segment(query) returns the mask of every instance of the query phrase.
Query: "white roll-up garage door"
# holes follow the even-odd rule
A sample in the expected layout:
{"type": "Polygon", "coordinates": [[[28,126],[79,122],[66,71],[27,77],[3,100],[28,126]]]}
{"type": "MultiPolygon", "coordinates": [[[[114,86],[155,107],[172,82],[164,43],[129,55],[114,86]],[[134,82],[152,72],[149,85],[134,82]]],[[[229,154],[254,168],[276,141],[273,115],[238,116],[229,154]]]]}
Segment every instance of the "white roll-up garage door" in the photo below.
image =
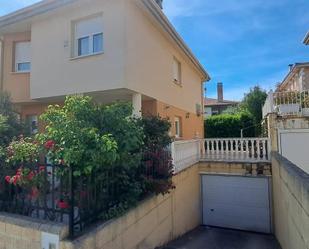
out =
{"type": "Polygon", "coordinates": [[[252,177],[232,176],[210,175],[202,175],[202,187],[203,209],[203,224],[206,225],[243,230],[266,233],[271,233],[271,223],[270,202],[269,177],[252,177]]]}

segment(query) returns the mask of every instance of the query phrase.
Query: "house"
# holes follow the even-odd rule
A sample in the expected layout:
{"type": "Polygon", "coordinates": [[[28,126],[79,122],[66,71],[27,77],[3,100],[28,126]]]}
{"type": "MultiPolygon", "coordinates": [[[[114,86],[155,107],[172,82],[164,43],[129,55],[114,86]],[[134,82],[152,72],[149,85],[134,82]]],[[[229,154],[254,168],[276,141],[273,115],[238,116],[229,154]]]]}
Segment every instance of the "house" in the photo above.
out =
{"type": "Polygon", "coordinates": [[[306,63],[297,63],[289,65],[289,71],[285,78],[283,80],[277,87],[276,91],[278,92],[287,91],[296,91],[309,90],[309,62],[304,62],[306,63]]]}
{"type": "Polygon", "coordinates": [[[240,103],[239,102],[227,100],[224,99],[223,92],[223,85],[222,83],[218,83],[217,86],[217,99],[209,98],[204,98],[204,117],[209,117],[209,116],[221,114],[223,111],[230,107],[234,107],[238,105],[240,103]]]}
{"type": "Polygon", "coordinates": [[[303,41],[303,42],[305,45],[309,45],[309,32],[308,32],[305,37],[303,41]]]}
{"type": "Polygon", "coordinates": [[[103,103],[110,103],[116,101],[131,101],[134,109],[134,115],[159,115],[164,118],[168,118],[172,124],[171,135],[179,139],[191,139],[197,137],[203,137],[203,119],[202,115],[203,91],[203,83],[211,78],[176,31],[162,11],[162,1],[154,0],[119,0],[115,1],[101,0],[45,0],[0,18],[1,60],[1,90],[9,92],[15,105],[23,119],[28,120],[32,127],[32,132],[36,132],[39,125],[38,117],[46,108],[50,104],[63,102],[66,95],[77,94],[83,94],[91,96],[97,101],[103,103]]]}

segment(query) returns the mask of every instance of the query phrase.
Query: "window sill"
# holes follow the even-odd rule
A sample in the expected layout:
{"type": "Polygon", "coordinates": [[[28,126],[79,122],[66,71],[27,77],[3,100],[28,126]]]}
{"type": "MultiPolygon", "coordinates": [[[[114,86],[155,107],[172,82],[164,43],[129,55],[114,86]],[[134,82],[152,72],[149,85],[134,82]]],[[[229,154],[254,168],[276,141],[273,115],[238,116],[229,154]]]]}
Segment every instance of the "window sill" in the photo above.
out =
{"type": "Polygon", "coordinates": [[[86,58],[97,56],[104,54],[104,52],[97,52],[99,53],[95,53],[81,56],[71,57],[70,60],[72,61],[81,59],[86,58]]]}
{"type": "Polygon", "coordinates": [[[182,87],[182,83],[178,81],[174,80],[173,83],[178,86],[181,87],[182,87]]]}
{"type": "Polygon", "coordinates": [[[15,75],[24,74],[30,74],[30,71],[26,71],[14,72],[14,71],[10,73],[14,75],[17,74],[15,75]]]}

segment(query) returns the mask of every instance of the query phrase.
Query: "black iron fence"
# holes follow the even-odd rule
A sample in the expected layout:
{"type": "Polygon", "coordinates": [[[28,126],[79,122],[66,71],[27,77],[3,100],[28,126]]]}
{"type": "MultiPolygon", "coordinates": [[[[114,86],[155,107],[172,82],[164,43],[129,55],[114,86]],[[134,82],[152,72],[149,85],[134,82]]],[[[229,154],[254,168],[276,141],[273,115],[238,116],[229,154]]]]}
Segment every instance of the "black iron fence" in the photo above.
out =
{"type": "Polygon", "coordinates": [[[52,165],[32,164],[15,167],[9,166],[2,166],[0,173],[0,211],[18,214],[40,219],[44,219],[57,222],[68,222],[70,214],[69,210],[70,194],[68,190],[70,189],[69,174],[70,170],[61,165],[52,165]]]}
{"type": "Polygon", "coordinates": [[[13,167],[0,163],[0,211],[4,212],[13,213],[35,218],[64,223],[68,225],[71,238],[77,237],[86,229],[97,222],[107,220],[116,216],[125,211],[134,204],[134,202],[142,199],[147,195],[153,193],[163,193],[168,191],[172,186],[171,177],[173,168],[169,151],[160,151],[159,152],[147,153],[144,154],[141,165],[136,165],[137,170],[115,165],[107,167],[99,167],[90,174],[84,175],[75,175],[72,167],[62,165],[36,164],[22,165],[13,167]],[[132,182],[131,186],[128,181],[132,182]]]}

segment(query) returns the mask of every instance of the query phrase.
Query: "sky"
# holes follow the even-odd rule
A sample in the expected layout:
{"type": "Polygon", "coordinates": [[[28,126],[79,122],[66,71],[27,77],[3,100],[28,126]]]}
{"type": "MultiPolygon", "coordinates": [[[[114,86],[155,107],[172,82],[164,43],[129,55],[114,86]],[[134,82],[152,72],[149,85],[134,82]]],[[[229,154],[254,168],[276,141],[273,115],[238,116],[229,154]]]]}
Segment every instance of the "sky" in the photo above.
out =
{"type": "MultiPolygon", "coordinates": [[[[164,11],[172,23],[210,75],[212,80],[206,84],[207,90],[207,97],[216,97],[216,82],[224,82],[224,98],[230,100],[241,100],[246,92],[253,86],[258,85],[268,91],[284,78],[288,71],[288,65],[297,62],[309,61],[309,47],[302,44],[302,40],[309,29],[309,0],[189,0],[164,0],[164,11]]],[[[37,0],[0,0],[0,16],[39,1],[37,0]]]]}

